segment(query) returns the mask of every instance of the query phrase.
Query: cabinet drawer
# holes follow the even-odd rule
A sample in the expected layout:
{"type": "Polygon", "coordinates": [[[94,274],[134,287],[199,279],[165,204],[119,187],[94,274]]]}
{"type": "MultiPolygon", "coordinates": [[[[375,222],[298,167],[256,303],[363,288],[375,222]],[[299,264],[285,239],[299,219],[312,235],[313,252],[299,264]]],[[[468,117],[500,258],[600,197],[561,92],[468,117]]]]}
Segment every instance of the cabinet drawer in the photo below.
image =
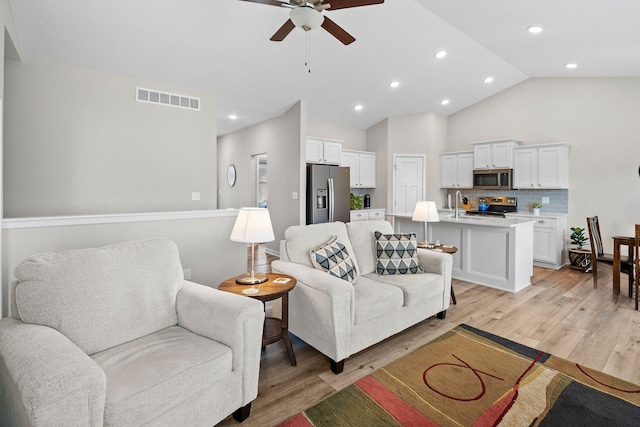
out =
{"type": "Polygon", "coordinates": [[[534,228],[555,228],[556,225],[555,220],[551,219],[534,218],[535,221],[534,228]]]}
{"type": "Polygon", "coordinates": [[[381,210],[371,210],[373,211],[369,211],[368,216],[370,220],[374,220],[378,219],[383,220],[385,217],[385,211],[381,210]]]}
{"type": "Polygon", "coordinates": [[[354,221],[369,220],[367,212],[357,211],[351,211],[350,214],[350,221],[354,221]]]}

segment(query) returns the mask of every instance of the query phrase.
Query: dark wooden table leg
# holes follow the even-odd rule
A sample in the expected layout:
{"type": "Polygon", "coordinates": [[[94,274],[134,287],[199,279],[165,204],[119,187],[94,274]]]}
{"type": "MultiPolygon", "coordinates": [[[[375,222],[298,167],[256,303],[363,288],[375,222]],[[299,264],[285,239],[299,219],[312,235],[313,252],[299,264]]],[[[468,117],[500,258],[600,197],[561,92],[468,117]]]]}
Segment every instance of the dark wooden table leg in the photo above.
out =
{"type": "MultiPolygon", "coordinates": [[[[620,291],[620,241],[616,238],[614,238],[614,249],[613,272],[613,295],[619,295],[620,291]]],[[[592,262],[596,262],[593,259],[592,262]]]]}
{"type": "Polygon", "coordinates": [[[289,334],[288,327],[288,294],[286,294],[281,297],[282,303],[282,319],[283,339],[291,364],[295,366],[297,364],[294,352],[292,346],[289,334]]]}
{"type": "Polygon", "coordinates": [[[452,284],[451,289],[451,298],[453,302],[453,304],[457,305],[456,297],[455,294],[454,289],[452,284]]]}

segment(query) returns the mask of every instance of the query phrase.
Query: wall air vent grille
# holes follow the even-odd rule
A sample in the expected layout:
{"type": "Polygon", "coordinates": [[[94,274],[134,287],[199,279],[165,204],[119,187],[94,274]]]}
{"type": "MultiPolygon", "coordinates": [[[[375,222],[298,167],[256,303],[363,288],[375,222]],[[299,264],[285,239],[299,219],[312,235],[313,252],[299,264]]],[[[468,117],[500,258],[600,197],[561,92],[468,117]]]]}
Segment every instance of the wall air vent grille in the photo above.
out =
{"type": "Polygon", "coordinates": [[[195,110],[200,110],[200,99],[177,94],[162,92],[144,88],[136,87],[136,101],[141,102],[150,103],[180,108],[195,110]]]}

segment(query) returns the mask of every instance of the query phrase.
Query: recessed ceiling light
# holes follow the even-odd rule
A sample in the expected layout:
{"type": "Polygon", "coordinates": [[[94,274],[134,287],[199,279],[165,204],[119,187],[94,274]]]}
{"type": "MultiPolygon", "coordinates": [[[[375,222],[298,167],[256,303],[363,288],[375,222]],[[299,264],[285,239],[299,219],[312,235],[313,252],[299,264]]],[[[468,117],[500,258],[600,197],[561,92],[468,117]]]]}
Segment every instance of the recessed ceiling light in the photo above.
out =
{"type": "Polygon", "coordinates": [[[388,85],[392,88],[395,88],[399,86],[399,81],[393,81],[388,85]]]}
{"type": "Polygon", "coordinates": [[[232,120],[236,120],[238,117],[238,116],[234,114],[230,114],[229,113],[228,118],[232,120]]]}
{"type": "Polygon", "coordinates": [[[363,108],[363,106],[361,105],[356,105],[355,107],[354,105],[354,110],[357,111],[361,111],[363,108]]]}
{"type": "Polygon", "coordinates": [[[493,82],[494,78],[495,77],[490,76],[486,77],[483,81],[483,82],[488,84],[489,83],[493,82]]]}
{"type": "Polygon", "coordinates": [[[528,29],[529,32],[535,34],[537,34],[543,31],[543,28],[539,26],[529,26],[528,29]]]}
{"type": "Polygon", "coordinates": [[[565,66],[567,69],[574,69],[578,67],[578,65],[574,63],[566,63],[565,66]]]}
{"type": "Polygon", "coordinates": [[[437,51],[434,56],[439,59],[444,58],[447,54],[447,52],[443,50],[439,50],[441,51],[437,51]]]}
{"type": "Polygon", "coordinates": [[[442,104],[440,105],[445,105],[449,104],[450,100],[448,99],[443,99],[440,103],[442,104]]]}

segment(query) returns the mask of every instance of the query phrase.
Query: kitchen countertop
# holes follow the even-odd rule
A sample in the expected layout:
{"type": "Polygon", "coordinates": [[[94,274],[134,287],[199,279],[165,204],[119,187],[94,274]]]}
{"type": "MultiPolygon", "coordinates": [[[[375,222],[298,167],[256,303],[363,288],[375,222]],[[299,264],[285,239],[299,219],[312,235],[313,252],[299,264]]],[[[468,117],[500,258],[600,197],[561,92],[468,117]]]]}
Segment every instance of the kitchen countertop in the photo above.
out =
{"type": "MultiPolygon", "coordinates": [[[[569,215],[565,213],[547,213],[541,212],[540,215],[536,216],[532,212],[528,211],[519,211],[511,213],[506,213],[507,217],[521,217],[526,218],[530,217],[555,218],[566,217],[569,215]]],[[[455,209],[440,208],[438,210],[439,214],[453,214],[455,209]]],[[[465,211],[462,209],[460,209],[460,215],[465,215],[465,211]]]]}
{"type": "MultiPolygon", "coordinates": [[[[462,211],[459,216],[456,220],[453,210],[439,215],[440,222],[452,223],[483,226],[500,227],[516,227],[523,224],[527,224],[535,222],[534,220],[525,217],[517,218],[503,218],[492,216],[465,215],[462,211]]],[[[387,214],[390,216],[401,219],[412,219],[412,214],[387,214]]]]}

